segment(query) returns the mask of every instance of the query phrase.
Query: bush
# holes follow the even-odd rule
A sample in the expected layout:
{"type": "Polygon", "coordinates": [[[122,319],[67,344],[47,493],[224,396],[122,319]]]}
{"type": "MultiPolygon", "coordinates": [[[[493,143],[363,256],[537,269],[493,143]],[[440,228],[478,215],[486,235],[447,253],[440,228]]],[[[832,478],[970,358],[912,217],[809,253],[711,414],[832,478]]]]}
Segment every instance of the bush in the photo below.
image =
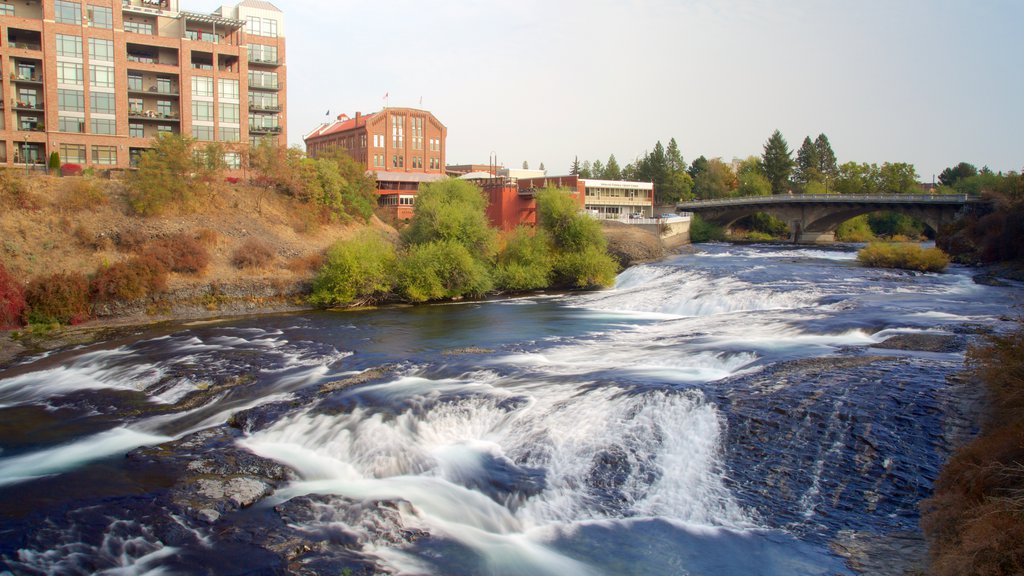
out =
{"type": "Polygon", "coordinates": [[[601,224],[595,219],[580,213],[582,207],[569,193],[553,188],[548,188],[537,192],[537,217],[538,225],[549,233],[556,249],[560,251],[579,251],[593,246],[603,251],[607,245],[601,229],[601,224]]]}
{"type": "Polygon", "coordinates": [[[8,329],[20,326],[26,305],[23,288],[0,262],[0,329],[8,329]]]}
{"type": "Polygon", "coordinates": [[[83,168],[80,164],[72,163],[65,163],[60,168],[60,172],[62,176],[81,176],[83,172],[83,168]]]}
{"type": "Polygon", "coordinates": [[[612,286],[619,268],[617,262],[603,250],[591,245],[583,251],[562,253],[556,257],[554,265],[554,273],[557,285],[562,287],[584,289],[612,286]]]}
{"type": "Polygon", "coordinates": [[[204,228],[196,231],[196,240],[203,245],[207,247],[212,247],[216,245],[220,236],[217,231],[208,228],[204,228]]]}
{"type": "Polygon", "coordinates": [[[59,200],[61,207],[67,210],[77,212],[85,210],[93,210],[108,203],[109,198],[98,182],[91,178],[86,177],[63,181],[62,189],[59,200]]]}
{"type": "Polygon", "coordinates": [[[159,261],[149,256],[144,256],[116,263],[98,270],[91,283],[91,293],[94,299],[99,302],[106,302],[120,300],[124,301],[144,298],[148,295],[166,290],[167,284],[167,270],[159,261]]]}
{"type": "Polygon", "coordinates": [[[10,208],[17,209],[29,210],[38,208],[38,201],[30,191],[28,186],[24,178],[14,171],[4,169],[0,169],[0,205],[10,208]]]}
{"type": "Polygon", "coordinates": [[[196,175],[207,173],[203,161],[205,155],[193,150],[194,139],[176,134],[166,135],[156,137],[153,147],[141,154],[138,163],[138,169],[128,176],[128,196],[129,204],[136,213],[145,216],[157,215],[166,211],[172,207],[190,209],[195,201],[196,175]]]}
{"type": "Polygon", "coordinates": [[[698,214],[693,214],[690,225],[690,234],[691,242],[696,243],[719,241],[724,241],[726,236],[724,229],[720,226],[704,221],[698,214]]]}
{"type": "Polygon", "coordinates": [[[393,244],[376,232],[367,230],[352,239],[335,244],[328,252],[326,261],[314,280],[309,302],[318,306],[332,306],[345,305],[357,302],[364,304],[381,301],[390,295],[394,287],[396,255],[393,244]]]}
{"type": "Polygon", "coordinates": [[[786,238],[789,234],[789,228],[787,224],[776,217],[764,212],[755,213],[751,218],[751,227],[754,232],[758,232],[768,235],[768,239],[779,238],[786,238]]]}
{"type": "Polygon", "coordinates": [[[117,241],[117,245],[122,251],[133,252],[141,250],[150,239],[148,234],[138,228],[132,228],[120,232],[116,235],[117,241]]]}
{"type": "Polygon", "coordinates": [[[502,290],[519,291],[545,288],[550,285],[553,266],[549,235],[542,229],[531,230],[525,227],[519,227],[507,237],[504,248],[500,251],[494,274],[495,285],[502,290]]]}
{"type": "Polygon", "coordinates": [[[490,226],[485,213],[486,201],[480,189],[472,183],[462,180],[447,179],[424,185],[417,198],[415,213],[409,225],[403,232],[403,240],[407,245],[424,244],[435,242],[455,242],[465,247],[472,253],[483,259],[489,258],[495,253],[497,234],[490,226]]]}
{"type": "Polygon", "coordinates": [[[438,241],[425,244],[412,245],[398,263],[397,284],[400,294],[409,301],[416,302],[453,298],[482,296],[493,288],[493,282],[486,267],[472,255],[466,247],[456,241],[438,241]]]}
{"type": "Polygon", "coordinates": [[[207,249],[195,239],[182,233],[179,233],[165,238],[150,242],[143,254],[151,257],[161,263],[164,268],[173,272],[188,274],[196,274],[204,270],[209,263],[210,258],[207,249]]]}
{"type": "Polygon", "coordinates": [[[85,275],[80,273],[56,273],[47,276],[34,278],[25,289],[26,313],[26,321],[35,324],[77,324],[89,318],[90,314],[89,291],[89,282],[85,275]]]}
{"type": "Polygon", "coordinates": [[[325,265],[325,255],[318,253],[313,253],[293,258],[286,263],[286,268],[296,274],[304,274],[318,270],[325,265]]]}
{"type": "Polygon", "coordinates": [[[858,252],[858,260],[865,265],[875,267],[904,269],[925,272],[941,272],[949,265],[949,257],[938,248],[922,249],[919,244],[889,243],[874,242],[870,244],[858,252]]]}
{"type": "Polygon", "coordinates": [[[919,221],[909,216],[895,212],[879,212],[868,215],[868,220],[872,230],[876,236],[892,238],[898,236],[910,238],[915,240],[922,237],[925,229],[925,225],[919,221]]]}
{"type": "Polygon", "coordinates": [[[235,267],[240,269],[249,268],[260,268],[266,266],[272,262],[274,258],[274,254],[270,246],[264,241],[254,238],[249,238],[235,250],[232,256],[232,263],[235,267]]]}
{"type": "Polygon", "coordinates": [[[874,233],[871,228],[866,215],[858,216],[840,224],[837,228],[835,236],[837,241],[846,242],[869,242],[875,239],[874,233]]]}

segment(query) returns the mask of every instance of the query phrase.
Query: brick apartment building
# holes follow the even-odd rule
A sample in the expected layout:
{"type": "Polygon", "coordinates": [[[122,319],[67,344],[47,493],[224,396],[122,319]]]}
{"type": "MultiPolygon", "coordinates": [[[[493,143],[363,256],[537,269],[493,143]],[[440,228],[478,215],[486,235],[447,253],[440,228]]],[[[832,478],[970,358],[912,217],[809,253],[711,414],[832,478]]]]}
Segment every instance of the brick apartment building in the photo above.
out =
{"type": "Polygon", "coordinates": [[[286,94],[283,13],[267,1],[249,0],[204,14],[179,9],[179,0],[0,0],[0,80],[3,97],[0,101],[0,166],[44,165],[52,152],[59,152],[62,162],[104,168],[128,168],[160,133],[186,134],[200,141],[218,141],[224,143],[229,166],[239,168],[244,147],[265,136],[287,144],[285,125],[286,94]]]}
{"type": "Polygon", "coordinates": [[[365,116],[358,112],[352,117],[342,114],[334,121],[321,125],[304,137],[307,153],[313,157],[340,150],[365,166],[367,171],[375,173],[378,187],[378,202],[396,218],[406,219],[412,216],[419,184],[445,178],[445,152],[447,128],[429,111],[410,108],[389,108],[365,116]]]}

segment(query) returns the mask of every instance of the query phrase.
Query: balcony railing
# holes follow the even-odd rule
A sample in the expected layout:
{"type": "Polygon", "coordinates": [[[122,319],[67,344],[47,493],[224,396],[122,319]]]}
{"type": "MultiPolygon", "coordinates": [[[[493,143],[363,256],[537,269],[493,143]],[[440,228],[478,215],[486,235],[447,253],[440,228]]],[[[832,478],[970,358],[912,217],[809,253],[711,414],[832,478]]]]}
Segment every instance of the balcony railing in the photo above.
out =
{"type": "Polygon", "coordinates": [[[25,82],[42,83],[43,80],[41,75],[31,75],[23,74],[11,73],[10,77],[12,81],[19,82],[25,82]]]}
{"type": "Polygon", "coordinates": [[[20,49],[25,49],[30,50],[37,51],[41,50],[41,45],[36,43],[16,42],[9,42],[10,47],[20,49]]]}
{"type": "Polygon", "coordinates": [[[252,88],[263,89],[278,90],[280,85],[276,82],[264,81],[255,81],[257,82],[249,81],[249,87],[252,88]]]}
{"type": "Polygon", "coordinates": [[[138,86],[129,86],[128,91],[130,93],[148,94],[151,95],[155,94],[165,96],[180,96],[180,92],[174,86],[170,90],[162,89],[156,85],[145,88],[138,86]]]}
{"type": "Polygon", "coordinates": [[[252,134],[278,134],[282,130],[280,126],[257,126],[249,125],[249,132],[252,134]]]}
{"type": "Polygon", "coordinates": [[[130,118],[135,119],[159,121],[180,121],[180,115],[176,113],[161,113],[151,110],[130,109],[128,114],[130,118]]]}
{"type": "Polygon", "coordinates": [[[272,58],[260,57],[249,54],[248,61],[252,63],[267,65],[278,65],[280,61],[276,58],[272,58]]]}
{"type": "Polygon", "coordinates": [[[13,99],[12,98],[11,103],[12,108],[16,110],[21,110],[40,111],[44,110],[44,106],[42,102],[30,102],[13,99]]]}
{"type": "Polygon", "coordinates": [[[261,104],[249,103],[249,109],[252,110],[263,111],[278,112],[282,109],[280,105],[275,105],[261,104]]]}

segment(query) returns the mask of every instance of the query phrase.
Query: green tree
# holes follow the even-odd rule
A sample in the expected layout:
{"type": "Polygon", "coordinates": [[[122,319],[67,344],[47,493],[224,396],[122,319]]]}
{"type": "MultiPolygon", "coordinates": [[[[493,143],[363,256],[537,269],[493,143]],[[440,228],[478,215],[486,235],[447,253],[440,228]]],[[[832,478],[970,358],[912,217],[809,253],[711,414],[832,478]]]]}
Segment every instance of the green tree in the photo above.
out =
{"type": "Polygon", "coordinates": [[[603,250],[607,245],[599,222],[581,213],[581,207],[575,198],[560,189],[548,187],[536,193],[538,225],[550,234],[555,248],[560,251],[577,251],[589,246],[597,246],[603,250]]]}
{"type": "Polygon", "coordinates": [[[941,172],[938,178],[939,182],[943,185],[953,187],[962,179],[978,175],[978,169],[972,164],[965,162],[961,162],[953,167],[947,167],[941,172]]]}
{"type": "Polygon", "coordinates": [[[363,305],[383,301],[390,295],[394,287],[395,268],[397,259],[394,244],[375,231],[365,230],[351,239],[337,243],[328,251],[325,263],[313,281],[310,303],[319,306],[333,306],[357,303],[363,305]]]}
{"type": "Polygon", "coordinates": [[[614,154],[611,154],[608,159],[605,165],[605,177],[609,180],[622,180],[622,171],[616,159],[614,154]]]}
{"type": "Polygon", "coordinates": [[[686,171],[676,171],[668,174],[665,180],[662,184],[658,196],[663,204],[669,204],[692,199],[693,195],[694,181],[686,171]]]}
{"type": "Polygon", "coordinates": [[[834,186],[836,192],[843,194],[875,194],[879,192],[881,183],[880,184],[879,168],[874,164],[848,162],[839,166],[839,174],[834,186]]]}
{"type": "Polygon", "coordinates": [[[493,289],[493,283],[486,265],[475,257],[465,245],[452,240],[437,240],[421,244],[411,245],[399,260],[397,274],[397,289],[404,298],[413,302],[454,298],[466,296],[476,297],[481,296],[493,289]]]}
{"type": "Polygon", "coordinates": [[[520,291],[544,288],[550,285],[553,268],[551,238],[544,229],[520,226],[506,236],[503,249],[499,253],[494,273],[495,284],[501,290],[520,291]]]}
{"type": "Polygon", "coordinates": [[[666,167],[668,172],[672,173],[685,171],[687,167],[675,138],[673,136],[670,140],[665,152],[666,167]]]}
{"type": "Polygon", "coordinates": [[[715,158],[705,162],[703,170],[694,178],[693,191],[694,196],[699,199],[712,199],[729,197],[738,185],[738,181],[730,166],[726,164],[719,159],[715,158]]]}
{"type": "Polygon", "coordinates": [[[690,166],[687,171],[690,176],[695,180],[699,174],[707,169],[708,160],[702,155],[697,158],[694,161],[690,166]]]}
{"type": "Polygon", "coordinates": [[[578,173],[578,177],[586,179],[593,178],[593,175],[590,162],[585,160],[582,165],[578,173]]]}
{"type": "Polygon", "coordinates": [[[886,162],[878,169],[878,177],[880,190],[884,193],[906,194],[917,193],[922,191],[918,181],[918,175],[913,165],[906,163],[892,163],[886,162]]]}
{"type": "Polygon", "coordinates": [[[794,166],[791,152],[786,141],[779,130],[775,131],[764,146],[762,158],[763,171],[771,184],[773,194],[782,194],[788,190],[789,182],[794,166]]]}
{"type": "Polygon", "coordinates": [[[837,159],[828,139],[824,133],[820,133],[815,140],[815,144],[819,161],[818,171],[823,177],[826,188],[830,188],[832,183],[838,176],[838,172],[837,159]]]}
{"type": "Polygon", "coordinates": [[[605,167],[599,159],[594,161],[591,165],[591,173],[593,178],[598,179],[605,179],[606,176],[605,171],[605,167]]]}
{"type": "Polygon", "coordinates": [[[530,168],[529,167],[528,161],[524,160],[522,164],[522,169],[526,170],[530,168]]]}
{"type": "Polygon", "coordinates": [[[545,171],[546,170],[544,162],[541,162],[539,165],[539,170],[545,171]]]}
{"type": "Polygon", "coordinates": [[[820,170],[821,163],[818,149],[808,136],[806,137],[797,153],[796,165],[793,177],[794,181],[802,187],[804,187],[811,182],[822,182],[824,177],[820,170]]]}
{"type": "Polygon", "coordinates": [[[579,162],[578,157],[575,157],[573,162],[571,166],[570,175],[580,175],[581,166],[579,162]]]}
{"type": "Polygon", "coordinates": [[[137,170],[128,178],[128,199],[131,206],[136,213],[147,216],[161,213],[173,205],[185,208],[191,207],[195,197],[194,175],[201,169],[201,163],[198,156],[193,153],[194,140],[190,137],[173,134],[162,134],[154,138],[152,147],[140,155],[137,170]]]}
{"type": "Polygon", "coordinates": [[[485,212],[487,200],[477,186],[464,180],[446,179],[421,186],[414,215],[409,225],[402,233],[403,242],[407,245],[427,244],[433,242],[454,242],[467,248],[471,254],[485,260],[491,258],[495,253],[497,237],[495,231],[489,225],[485,212]]]}
{"type": "Polygon", "coordinates": [[[759,158],[755,156],[751,156],[741,162],[737,171],[737,178],[738,182],[737,195],[742,197],[755,196],[766,196],[771,194],[771,185],[767,178],[762,171],[759,158]]]}
{"type": "Polygon", "coordinates": [[[556,281],[559,285],[572,288],[585,289],[609,286],[613,284],[618,270],[618,264],[602,249],[595,246],[588,246],[582,250],[561,253],[555,257],[554,273],[556,281]]]}

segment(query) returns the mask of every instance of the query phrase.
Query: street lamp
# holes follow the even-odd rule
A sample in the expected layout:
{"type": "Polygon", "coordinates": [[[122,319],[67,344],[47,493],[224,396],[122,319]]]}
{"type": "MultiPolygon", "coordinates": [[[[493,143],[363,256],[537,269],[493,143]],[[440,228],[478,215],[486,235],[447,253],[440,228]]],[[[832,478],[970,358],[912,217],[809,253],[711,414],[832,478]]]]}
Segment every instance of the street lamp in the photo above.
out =
{"type": "Polygon", "coordinates": [[[24,139],[22,158],[25,165],[25,173],[27,174],[29,169],[28,164],[28,140],[26,135],[24,139]]]}

